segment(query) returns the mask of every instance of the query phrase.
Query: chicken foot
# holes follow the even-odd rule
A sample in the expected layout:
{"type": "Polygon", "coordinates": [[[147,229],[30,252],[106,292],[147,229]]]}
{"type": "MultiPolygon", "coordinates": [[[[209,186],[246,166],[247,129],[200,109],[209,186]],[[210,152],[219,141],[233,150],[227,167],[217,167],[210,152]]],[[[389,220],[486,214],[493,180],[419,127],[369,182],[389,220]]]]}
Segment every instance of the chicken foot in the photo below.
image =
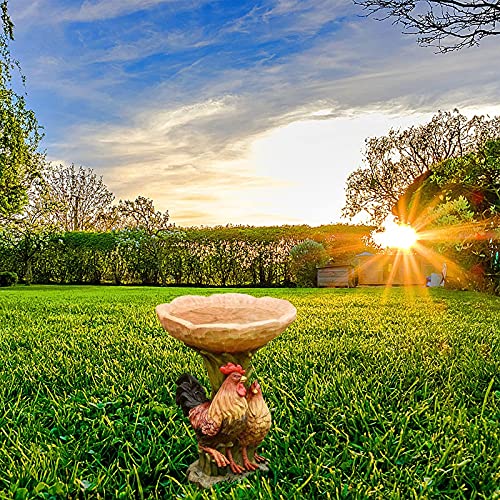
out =
{"type": "Polygon", "coordinates": [[[255,451],[254,454],[254,458],[256,462],[261,463],[267,462],[267,459],[265,457],[258,455],[255,451]]]}
{"type": "Polygon", "coordinates": [[[229,460],[229,465],[231,469],[234,474],[240,474],[244,472],[246,468],[239,466],[241,465],[236,464],[232,455],[232,452],[230,448],[226,448],[226,454],[229,460]]]}
{"type": "Polygon", "coordinates": [[[207,447],[200,445],[199,448],[200,450],[205,452],[209,454],[215,461],[217,465],[217,467],[221,468],[225,467],[230,464],[230,462],[222,453],[215,449],[207,447]]]}
{"type": "MultiPolygon", "coordinates": [[[[246,447],[242,447],[242,453],[243,463],[245,467],[248,471],[254,471],[258,469],[259,467],[258,465],[251,462],[250,461],[248,457],[247,451],[247,447],[245,446],[246,447]]],[[[261,458],[263,457],[258,457],[261,458]]]]}

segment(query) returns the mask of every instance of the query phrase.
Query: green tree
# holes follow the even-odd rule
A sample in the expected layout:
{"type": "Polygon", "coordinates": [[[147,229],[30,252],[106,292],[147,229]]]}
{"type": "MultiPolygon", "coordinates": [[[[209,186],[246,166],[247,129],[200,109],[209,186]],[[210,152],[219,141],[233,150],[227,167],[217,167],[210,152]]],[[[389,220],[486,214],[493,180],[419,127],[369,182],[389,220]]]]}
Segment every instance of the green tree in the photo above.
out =
{"type": "Polygon", "coordinates": [[[419,215],[415,221],[423,230],[428,229],[429,239],[439,253],[444,254],[466,271],[466,279],[476,287],[500,292],[500,140],[487,142],[481,149],[458,158],[449,159],[433,167],[432,172],[413,193],[410,199],[408,211],[419,215]]]}
{"type": "Polygon", "coordinates": [[[102,177],[96,175],[92,169],[72,165],[68,166],[59,165],[46,169],[43,178],[45,186],[46,196],[50,199],[52,206],[50,214],[51,222],[62,231],[98,231],[102,229],[107,229],[108,221],[113,210],[112,203],[114,196],[104,183],[102,177]]]}
{"type": "Polygon", "coordinates": [[[110,273],[110,262],[113,251],[116,245],[114,233],[108,232],[101,233],[84,231],[77,232],[67,232],[60,236],[65,248],[65,252],[67,273],[66,280],[71,282],[82,283],[100,284],[110,273]]]}
{"type": "Polygon", "coordinates": [[[37,257],[44,252],[48,245],[54,234],[51,229],[40,222],[40,214],[36,209],[24,211],[23,216],[10,221],[8,225],[4,225],[4,229],[0,234],[2,240],[2,246],[9,250],[9,255],[5,258],[5,262],[10,263],[10,270],[15,269],[27,285],[33,281],[33,265],[37,257]]]}
{"type": "Polygon", "coordinates": [[[317,267],[326,263],[328,259],[328,255],[322,244],[312,240],[306,240],[293,247],[290,251],[292,262],[292,270],[295,276],[295,281],[298,286],[303,287],[312,287],[316,286],[317,278],[317,267]]]}
{"type": "Polygon", "coordinates": [[[37,177],[32,183],[29,192],[29,201],[24,207],[21,213],[11,214],[5,217],[0,212],[0,226],[3,230],[2,235],[11,250],[10,254],[12,265],[18,266],[17,272],[27,284],[31,283],[33,276],[33,265],[36,259],[46,248],[56,229],[50,222],[50,216],[53,206],[46,193],[42,179],[37,177]]]}
{"type": "Polygon", "coordinates": [[[0,215],[6,216],[20,212],[29,199],[27,193],[33,180],[38,174],[44,159],[44,155],[36,151],[42,136],[34,112],[26,107],[25,97],[16,93],[13,87],[13,79],[12,70],[18,70],[24,85],[24,78],[20,72],[19,62],[12,58],[8,44],[14,39],[13,32],[13,24],[8,14],[7,5],[7,0],[3,0],[0,5],[1,10],[2,28],[0,35],[0,215]]]}
{"type": "Polygon", "coordinates": [[[120,201],[116,210],[116,216],[115,227],[119,229],[138,229],[143,231],[147,234],[152,235],[164,230],[170,230],[168,209],[166,212],[157,211],[154,206],[153,200],[139,195],[134,201],[128,200],[120,201]]]}
{"type": "Polygon", "coordinates": [[[450,158],[460,157],[472,152],[476,152],[483,147],[487,140],[500,138],[500,117],[488,119],[483,116],[476,116],[469,120],[456,109],[452,112],[438,112],[429,123],[404,130],[392,130],[385,136],[366,139],[365,166],[351,173],[347,180],[346,193],[346,204],[343,210],[343,215],[351,218],[364,211],[369,215],[373,223],[379,224],[386,218],[408,188],[417,178],[425,174],[435,165],[450,158]]]}

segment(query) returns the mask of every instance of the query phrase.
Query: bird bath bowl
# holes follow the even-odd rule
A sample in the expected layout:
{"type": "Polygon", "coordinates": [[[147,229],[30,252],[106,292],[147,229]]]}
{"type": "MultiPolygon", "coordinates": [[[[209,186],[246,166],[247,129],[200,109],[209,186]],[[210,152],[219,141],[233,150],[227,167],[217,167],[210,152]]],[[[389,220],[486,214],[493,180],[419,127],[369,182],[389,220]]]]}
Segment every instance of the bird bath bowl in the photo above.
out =
{"type": "MultiPolygon", "coordinates": [[[[221,366],[239,366],[244,371],[246,378],[250,379],[252,372],[251,360],[254,353],[284,331],[296,318],[296,308],[286,300],[268,297],[256,298],[250,295],[234,293],[223,293],[206,296],[181,296],[166,304],[161,304],[156,307],[156,313],[164,329],[171,335],[196,351],[202,356],[210,381],[213,400],[227,376],[221,366]]],[[[236,474],[217,466],[209,455],[200,450],[199,460],[190,466],[188,473],[188,479],[206,488],[221,480],[234,480],[249,474],[236,474]]],[[[242,452],[237,439],[231,446],[232,454],[241,466],[242,452]]],[[[250,449],[250,458],[257,457],[254,449],[250,449]]]]}
{"type": "Polygon", "coordinates": [[[239,364],[246,370],[251,370],[250,361],[253,353],[283,332],[296,318],[296,308],[286,300],[268,297],[256,298],[250,295],[234,293],[226,293],[207,296],[181,296],[166,304],[161,304],[156,307],[156,313],[164,329],[172,336],[199,352],[203,357],[214,393],[218,390],[224,378],[218,368],[228,362],[239,364]]]}

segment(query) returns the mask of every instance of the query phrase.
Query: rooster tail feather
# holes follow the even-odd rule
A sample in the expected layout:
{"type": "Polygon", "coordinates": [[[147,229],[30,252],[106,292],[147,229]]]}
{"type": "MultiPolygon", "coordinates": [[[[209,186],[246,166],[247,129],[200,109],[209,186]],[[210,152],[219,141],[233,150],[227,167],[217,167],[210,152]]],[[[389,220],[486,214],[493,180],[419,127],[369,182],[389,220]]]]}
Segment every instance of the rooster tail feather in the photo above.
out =
{"type": "Polygon", "coordinates": [[[186,373],[181,375],[177,381],[176,400],[177,405],[180,406],[185,416],[188,416],[190,410],[208,401],[204,387],[200,383],[195,377],[186,373]]]}

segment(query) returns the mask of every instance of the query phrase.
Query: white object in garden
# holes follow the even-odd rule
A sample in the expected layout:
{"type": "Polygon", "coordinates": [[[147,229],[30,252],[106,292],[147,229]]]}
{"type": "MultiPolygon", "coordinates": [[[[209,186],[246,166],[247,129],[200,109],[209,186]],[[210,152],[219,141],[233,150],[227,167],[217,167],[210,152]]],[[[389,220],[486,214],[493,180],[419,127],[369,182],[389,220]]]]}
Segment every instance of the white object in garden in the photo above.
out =
{"type": "Polygon", "coordinates": [[[431,278],[429,286],[432,287],[436,287],[441,286],[442,276],[440,273],[431,273],[430,278],[431,276],[431,278]]]}
{"type": "Polygon", "coordinates": [[[446,281],[447,273],[447,265],[445,261],[443,264],[442,271],[442,275],[441,286],[444,286],[446,281]]]}

